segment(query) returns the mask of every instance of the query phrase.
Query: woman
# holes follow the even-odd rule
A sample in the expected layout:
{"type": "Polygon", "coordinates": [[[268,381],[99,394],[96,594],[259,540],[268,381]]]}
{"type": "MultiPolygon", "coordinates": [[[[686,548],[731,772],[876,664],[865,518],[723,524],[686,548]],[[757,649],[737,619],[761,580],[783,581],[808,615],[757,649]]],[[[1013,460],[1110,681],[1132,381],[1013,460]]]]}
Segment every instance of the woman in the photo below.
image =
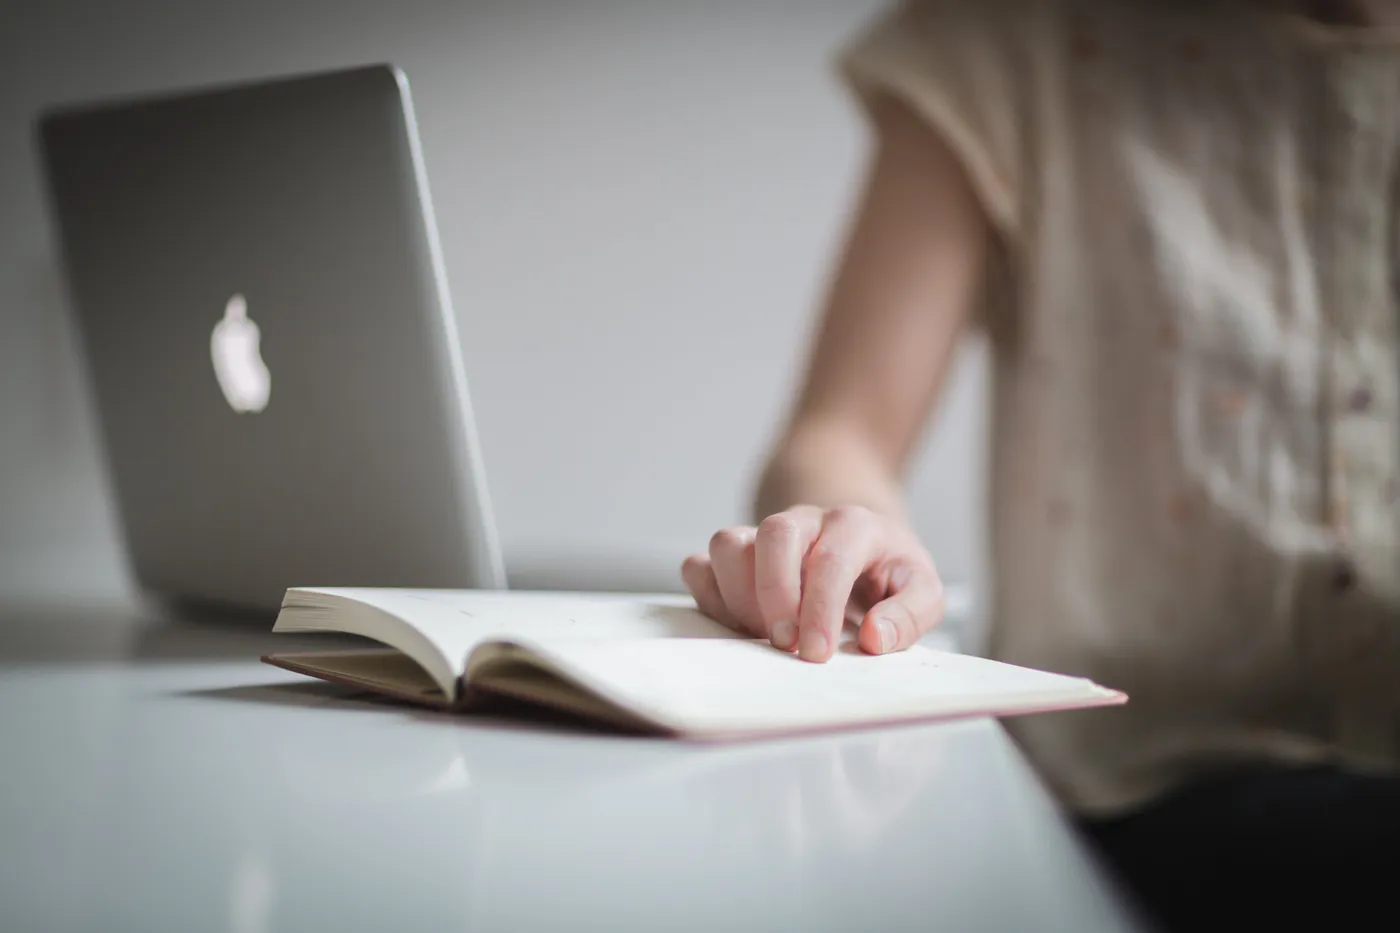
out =
{"type": "Polygon", "coordinates": [[[722,530],[682,573],[701,610],[818,664],[828,659],[847,613],[860,617],[859,644],[872,654],[904,649],[939,621],[943,604],[936,566],[905,517],[899,482],[961,339],[981,330],[993,349],[990,655],[1011,662],[1090,677],[1130,693],[1125,708],[1027,717],[1007,724],[1061,800],[1159,918],[1201,929],[1200,898],[1228,894],[1254,918],[1320,903],[1356,908],[1369,890],[1358,879],[1400,842],[1400,533],[1397,224],[1400,219],[1400,47],[1395,3],[1335,4],[1328,11],[1276,3],[1055,0],[931,0],[895,7],[846,51],[842,71],[870,115],[878,143],[801,394],[759,486],[755,525],[722,530]]]}

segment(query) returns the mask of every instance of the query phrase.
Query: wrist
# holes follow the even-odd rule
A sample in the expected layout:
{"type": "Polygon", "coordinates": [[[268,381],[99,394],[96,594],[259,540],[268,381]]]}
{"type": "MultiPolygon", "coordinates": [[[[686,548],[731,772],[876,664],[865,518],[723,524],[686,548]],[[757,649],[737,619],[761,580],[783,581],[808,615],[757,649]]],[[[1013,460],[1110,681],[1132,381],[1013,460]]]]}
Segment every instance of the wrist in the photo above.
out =
{"type": "Polygon", "coordinates": [[[840,437],[830,433],[823,436],[793,437],[779,447],[761,475],[753,502],[755,521],[801,504],[827,509],[845,506],[859,506],[907,526],[908,516],[899,480],[857,439],[840,437]]]}

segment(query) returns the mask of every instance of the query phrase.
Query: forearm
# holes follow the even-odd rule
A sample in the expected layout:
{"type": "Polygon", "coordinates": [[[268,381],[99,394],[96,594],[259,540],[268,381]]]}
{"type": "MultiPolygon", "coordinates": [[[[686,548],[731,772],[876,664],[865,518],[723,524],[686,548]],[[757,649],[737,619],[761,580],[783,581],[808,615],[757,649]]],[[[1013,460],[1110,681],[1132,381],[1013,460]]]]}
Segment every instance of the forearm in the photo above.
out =
{"type": "Polygon", "coordinates": [[[957,159],[919,117],[901,103],[890,101],[878,111],[880,146],[823,313],[823,319],[792,418],[765,471],[756,496],[755,509],[760,519],[800,504],[829,508],[855,504],[903,522],[902,478],[905,466],[940,392],[981,282],[991,228],[957,159]]]}
{"type": "Polygon", "coordinates": [[[795,426],[778,445],[761,478],[754,501],[755,522],[799,503],[827,508],[845,505],[859,505],[903,522],[905,513],[901,482],[896,469],[882,459],[876,446],[855,427],[832,420],[826,422],[811,419],[795,426]]]}

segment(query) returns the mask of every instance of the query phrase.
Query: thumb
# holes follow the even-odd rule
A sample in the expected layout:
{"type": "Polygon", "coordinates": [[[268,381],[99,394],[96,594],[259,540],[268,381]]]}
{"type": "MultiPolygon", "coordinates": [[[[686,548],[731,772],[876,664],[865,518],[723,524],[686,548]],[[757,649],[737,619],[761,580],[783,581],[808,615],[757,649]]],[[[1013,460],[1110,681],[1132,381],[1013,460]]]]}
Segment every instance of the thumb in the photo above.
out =
{"type": "Polygon", "coordinates": [[[859,631],[859,642],[863,650],[871,654],[885,654],[910,647],[943,619],[945,609],[944,590],[936,571],[931,567],[905,565],[895,569],[891,577],[891,594],[870,608],[862,620],[859,631]]]}

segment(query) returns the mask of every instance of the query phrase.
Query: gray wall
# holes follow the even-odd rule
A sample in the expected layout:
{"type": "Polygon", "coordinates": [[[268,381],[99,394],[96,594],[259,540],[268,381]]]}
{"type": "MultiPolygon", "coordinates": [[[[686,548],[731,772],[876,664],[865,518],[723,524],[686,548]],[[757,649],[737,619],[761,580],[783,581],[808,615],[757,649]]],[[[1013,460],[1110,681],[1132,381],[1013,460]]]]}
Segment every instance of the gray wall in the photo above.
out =
{"type": "MultiPolygon", "coordinates": [[[[169,2],[128,4],[50,0],[23,12],[0,11],[0,592],[56,585],[85,592],[123,590],[124,568],[56,272],[27,129],[34,109],[51,102],[385,59],[400,63],[411,77],[506,556],[517,582],[671,587],[676,563],[720,525],[740,519],[769,435],[784,411],[866,146],[863,124],[831,73],[830,54],[878,6],[872,2],[585,0],[578,2],[169,2]]],[[[984,357],[976,351],[966,359],[911,482],[918,521],[949,579],[981,578],[981,444],[984,357]]]]}

